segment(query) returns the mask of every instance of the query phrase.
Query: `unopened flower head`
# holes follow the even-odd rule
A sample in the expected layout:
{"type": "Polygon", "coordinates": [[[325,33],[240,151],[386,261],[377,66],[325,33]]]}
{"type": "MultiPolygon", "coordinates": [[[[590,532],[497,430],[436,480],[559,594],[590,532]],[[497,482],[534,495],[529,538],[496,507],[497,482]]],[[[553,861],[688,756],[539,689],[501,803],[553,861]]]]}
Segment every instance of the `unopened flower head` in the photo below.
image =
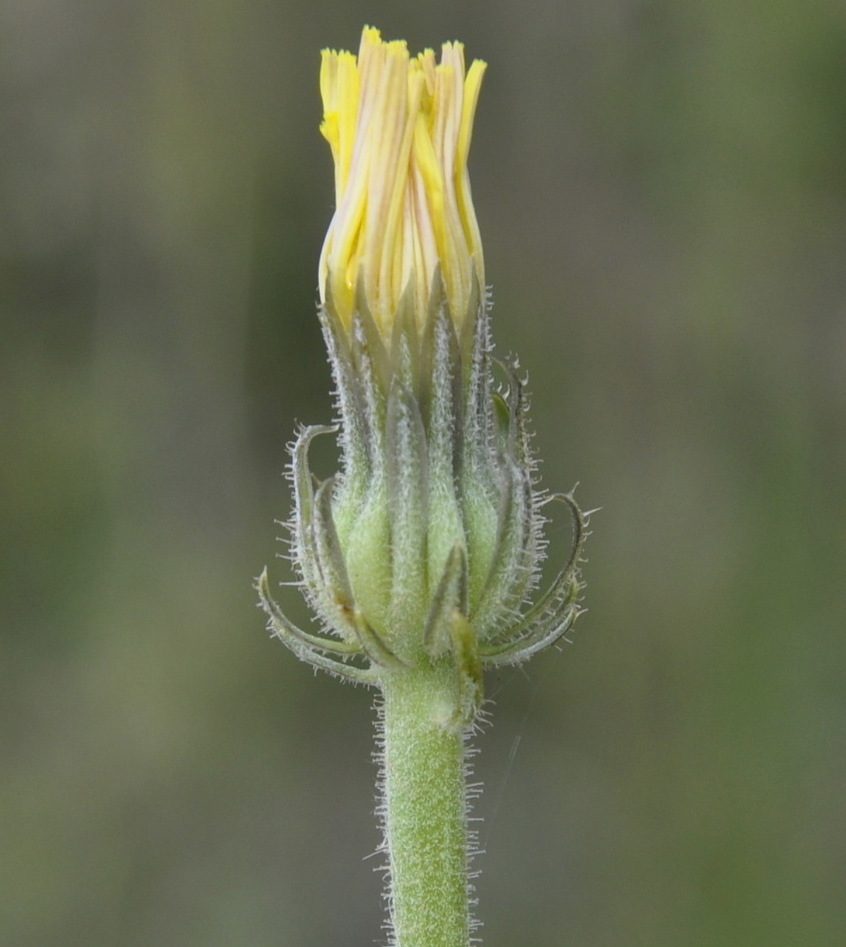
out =
{"type": "Polygon", "coordinates": [[[383,42],[378,30],[367,27],[363,32],[358,57],[349,52],[323,51],[320,83],[324,112],[321,130],[331,147],[335,166],[336,209],[320,257],[319,278],[321,301],[332,306],[341,322],[349,329],[360,293],[382,335],[389,336],[401,299],[412,305],[418,328],[425,323],[435,280],[442,279],[452,319],[461,324],[485,287],[481,241],[471,195],[467,165],[473,122],[485,64],[477,59],[466,72],[462,43],[444,43],[439,64],[431,48],[412,58],[404,41],[383,42]]]}
{"type": "Polygon", "coordinates": [[[320,259],[321,319],[336,387],[337,427],[304,427],[293,448],[291,470],[295,502],[291,524],[291,552],[305,594],[325,633],[315,634],[291,624],[271,597],[264,574],[259,590],[273,630],[298,656],[338,676],[379,686],[391,675],[417,668],[452,669],[457,697],[450,725],[463,726],[473,721],[482,701],[482,668],[521,662],[564,636],[579,614],[581,550],[587,522],[570,494],[562,497],[574,517],[572,553],[551,586],[528,608],[546,546],[541,536],[549,496],[536,488],[525,393],[516,363],[498,364],[492,355],[481,243],[470,193],[467,165],[473,120],[485,66],[476,60],[465,73],[462,44],[445,43],[439,64],[430,49],[412,59],[404,42],[383,42],[377,29],[365,28],[359,53],[324,51],[320,79],[324,108],[322,131],[331,146],[335,164],[336,208],[320,259]],[[309,445],[322,434],[336,434],[341,457],[339,473],[322,481],[314,475],[309,460],[309,445]]]}

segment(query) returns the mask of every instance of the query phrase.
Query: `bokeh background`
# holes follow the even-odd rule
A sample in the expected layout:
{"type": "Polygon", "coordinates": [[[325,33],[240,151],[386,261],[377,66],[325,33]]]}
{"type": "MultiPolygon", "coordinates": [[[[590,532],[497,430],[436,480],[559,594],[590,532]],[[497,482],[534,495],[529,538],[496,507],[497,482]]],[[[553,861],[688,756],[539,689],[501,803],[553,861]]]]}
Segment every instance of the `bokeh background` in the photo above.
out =
{"type": "MultiPolygon", "coordinates": [[[[317,129],[319,48],[355,48],[364,22],[420,48],[458,37],[489,66],[470,160],[501,352],[516,351],[529,372],[544,483],[600,507],[590,545],[588,607],[570,646],[488,679],[494,723],[479,740],[478,776],[484,781],[480,899],[486,946],[821,947],[843,943],[846,901],[846,11],[840,0],[525,0],[373,0],[3,0],[0,10],[0,432],[2,647],[0,669],[0,943],[9,947],[320,947],[381,942],[371,751],[371,697],[314,674],[266,636],[250,582],[265,563],[286,580],[275,521],[289,514],[285,446],[297,423],[329,420],[328,370],[314,313],[317,255],[332,209],[332,162],[317,129]]],[[[281,592],[290,613],[307,621],[294,589],[281,592]]]]}

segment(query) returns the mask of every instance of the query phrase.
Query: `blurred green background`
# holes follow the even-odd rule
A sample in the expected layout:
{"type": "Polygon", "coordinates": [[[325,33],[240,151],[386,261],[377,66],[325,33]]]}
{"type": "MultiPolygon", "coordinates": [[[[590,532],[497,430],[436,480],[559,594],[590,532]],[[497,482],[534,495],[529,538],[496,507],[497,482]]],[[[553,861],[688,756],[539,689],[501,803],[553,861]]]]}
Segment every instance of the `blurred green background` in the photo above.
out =
{"type": "MultiPolygon", "coordinates": [[[[500,352],[517,351],[529,375],[545,486],[563,491],[579,480],[582,503],[604,508],[592,521],[588,606],[570,646],[488,679],[495,725],[482,736],[476,774],[484,781],[478,889],[485,947],[841,945],[846,922],[846,118],[846,7],[838,0],[707,2],[644,0],[360,2],[356,0],[5,0],[0,9],[0,189],[2,650],[0,670],[0,943],[9,947],[321,947],[379,941],[381,879],[376,868],[370,695],[318,676],[266,636],[251,582],[265,563],[286,580],[275,523],[289,514],[285,446],[297,424],[331,418],[327,365],[314,313],[317,258],[333,202],[331,158],[319,134],[318,49],[355,48],[364,22],[418,49],[457,37],[489,65],[470,159],[500,352]]],[[[281,596],[294,617],[308,621],[294,589],[281,596]]]]}

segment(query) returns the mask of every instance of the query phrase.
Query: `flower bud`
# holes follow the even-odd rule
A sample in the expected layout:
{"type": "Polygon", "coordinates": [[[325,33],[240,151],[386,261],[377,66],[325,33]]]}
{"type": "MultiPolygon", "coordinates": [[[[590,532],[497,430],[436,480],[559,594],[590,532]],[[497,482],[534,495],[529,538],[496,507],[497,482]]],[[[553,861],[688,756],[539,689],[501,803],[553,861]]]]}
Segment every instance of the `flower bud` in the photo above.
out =
{"type": "Polygon", "coordinates": [[[579,613],[579,568],[586,521],[570,493],[564,497],[574,520],[573,548],[562,571],[533,607],[526,607],[543,553],[541,507],[551,498],[535,489],[524,388],[513,365],[501,365],[502,384],[494,391],[481,243],[470,193],[467,159],[484,64],[476,60],[465,74],[462,45],[445,43],[439,64],[431,49],[412,59],[403,42],[383,43],[377,30],[365,28],[358,56],[324,50],[321,76],[324,116],[322,127],[335,161],[336,205],[320,259],[320,315],[336,385],[339,420],[336,428],[306,428],[294,444],[291,474],[295,497],[291,548],[306,597],[324,627],[318,636],[290,624],[270,596],[264,574],[258,587],[273,630],[299,657],[343,677],[377,685],[384,675],[427,664],[449,663],[455,670],[459,724],[470,723],[482,702],[482,667],[519,662],[564,636],[579,613]],[[310,471],[307,452],[314,436],[338,433],[342,470],[321,482],[310,471]]]}

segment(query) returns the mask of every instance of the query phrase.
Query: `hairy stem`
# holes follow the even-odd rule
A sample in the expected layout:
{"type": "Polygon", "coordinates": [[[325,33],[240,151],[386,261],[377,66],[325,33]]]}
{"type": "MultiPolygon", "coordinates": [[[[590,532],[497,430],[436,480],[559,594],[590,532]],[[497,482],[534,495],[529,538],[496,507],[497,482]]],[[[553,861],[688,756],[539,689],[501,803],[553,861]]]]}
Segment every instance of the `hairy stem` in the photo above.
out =
{"type": "Polygon", "coordinates": [[[457,701],[454,669],[447,666],[426,666],[386,673],[381,681],[382,697],[380,722],[383,755],[381,779],[383,794],[381,806],[389,868],[392,944],[396,947],[469,947],[471,926],[468,869],[469,841],[467,806],[465,733],[454,725],[457,701]]]}

